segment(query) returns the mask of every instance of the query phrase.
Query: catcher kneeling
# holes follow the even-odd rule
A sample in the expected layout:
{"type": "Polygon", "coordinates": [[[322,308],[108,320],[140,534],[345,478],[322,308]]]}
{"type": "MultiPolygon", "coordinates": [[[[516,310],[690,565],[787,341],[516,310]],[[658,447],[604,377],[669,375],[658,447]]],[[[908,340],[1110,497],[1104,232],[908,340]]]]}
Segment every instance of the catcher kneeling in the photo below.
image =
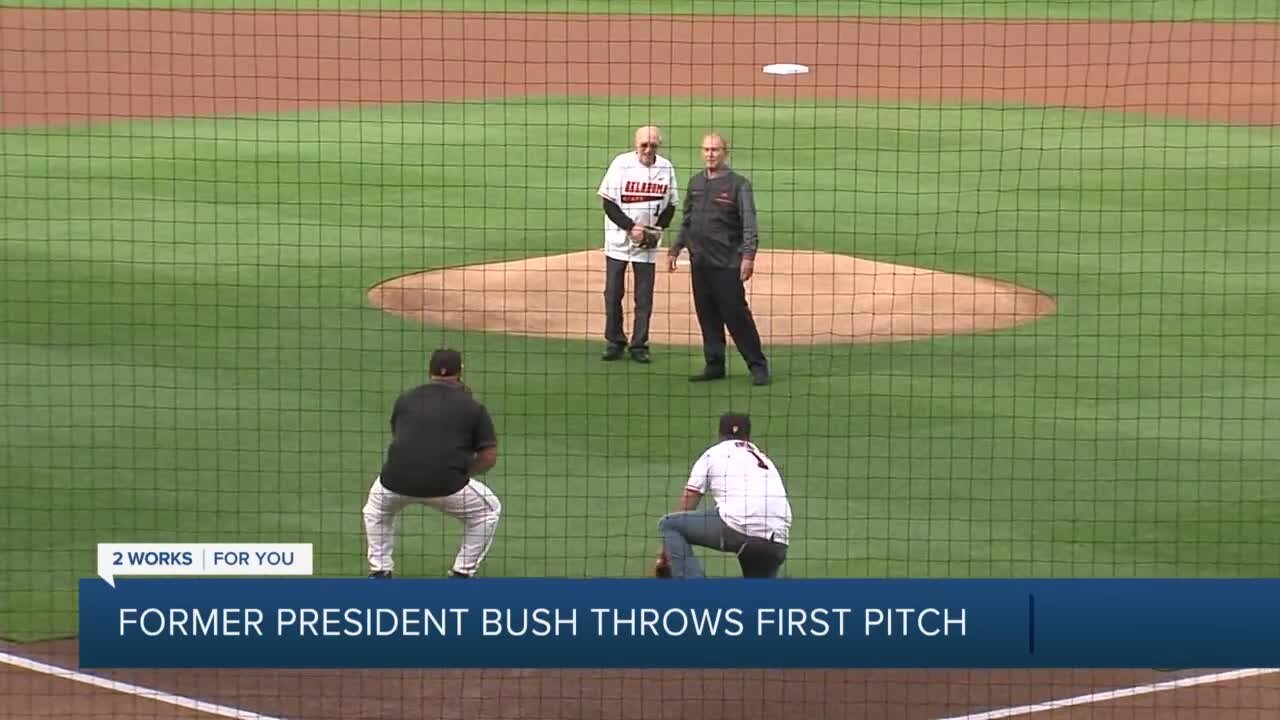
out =
{"type": "Polygon", "coordinates": [[[786,558],[792,521],[792,512],[781,476],[774,462],[751,441],[750,417],[744,414],[726,413],[720,417],[718,442],[705,451],[694,465],[683,492],[679,510],[662,517],[657,526],[664,544],[654,567],[654,575],[662,578],[705,578],[702,566],[693,553],[693,545],[736,555],[744,578],[775,578],[786,558]],[[716,503],[714,508],[696,510],[703,496],[709,492],[716,503]]]}

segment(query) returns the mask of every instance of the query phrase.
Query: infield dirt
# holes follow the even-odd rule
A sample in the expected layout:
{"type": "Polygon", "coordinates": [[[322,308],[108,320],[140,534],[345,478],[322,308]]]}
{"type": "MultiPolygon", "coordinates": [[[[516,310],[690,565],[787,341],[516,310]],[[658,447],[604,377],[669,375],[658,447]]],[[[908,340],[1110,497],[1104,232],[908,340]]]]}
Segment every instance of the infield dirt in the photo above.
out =
{"type": "MultiPolygon", "coordinates": [[[[747,296],[765,345],[891,341],[945,334],[991,331],[1022,325],[1054,310],[1055,302],[1041,293],[994,280],[818,252],[762,251],[757,257],[754,276],[747,282],[747,296]]],[[[604,255],[599,251],[589,251],[415,273],[386,281],[369,291],[370,302],[390,313],[428,324],[461,329],[478,329],[520,335],[583,339],[603,337],[604,255]]],[[[651,333],[654,344],[698,346],[702,341],[693,306],[688,267],[669,272],[658,263],[651,333]]],[[[624,300],[624,316],[629,330],[632,313],[631,300],[624,300]]],[[[634,278],[628,274],[628,299],[634,278]]]]}

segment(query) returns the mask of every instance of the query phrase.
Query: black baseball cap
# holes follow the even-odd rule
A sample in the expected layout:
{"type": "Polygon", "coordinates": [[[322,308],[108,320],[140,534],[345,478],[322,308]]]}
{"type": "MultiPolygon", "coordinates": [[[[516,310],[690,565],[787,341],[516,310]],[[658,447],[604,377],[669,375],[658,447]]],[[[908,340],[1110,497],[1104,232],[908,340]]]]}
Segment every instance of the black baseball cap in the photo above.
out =
{"type": "Polygon", "coordinates": [[[742,439],[750,438],[751,426],[751,422],[749,416],[745,414],[732,412],[726,412],[720,417],[719,430],[721,436],[742,439]]]}
{"type": "Polygon", "coordinates": [[[431,356],[429,366],[431,376],[456,376],[460,374],[462,367],[462,354],[457,350],[441,348],[434,351],[431,356]]]}

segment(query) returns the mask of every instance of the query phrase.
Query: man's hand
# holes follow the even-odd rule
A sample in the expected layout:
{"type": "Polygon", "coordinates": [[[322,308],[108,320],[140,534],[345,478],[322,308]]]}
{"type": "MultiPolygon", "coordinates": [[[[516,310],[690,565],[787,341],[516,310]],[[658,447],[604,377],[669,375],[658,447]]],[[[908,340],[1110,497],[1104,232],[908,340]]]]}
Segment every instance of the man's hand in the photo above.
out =
{"type": "Polygon", "coordinates": [[[677,271],[679,254],[677,253],[669,253],[668,256],[668,270],[673,273],[677,271]]]}
{"type": "Polygon", "coordinates": [[[473,457],[467,472],[469,477],[475,477],[483,475],[496,466],[498,459],[496,446],[490,446],[481,449],[473,454],[473,457]]]}
{"type": "Polygon", "coordinates": [[[669,559],[665,551],[665,546],[659,550],[657,558],[655,560],[652,570],[653,575],[658,578],[663,579],[671,578],[671,569],[669,559]]]}
{"type": "Polygon", "coordinates": [[[663,232],[660,227],[638,224],[637,223],[628,234],[631,240],[633,246],[644,249],[652,249],[658,247],[662,240],[663,232]]]}
{"type": "Polygon", "coordinates": [[[741,264],[740,273],[740,277],[741,281],[745,282],[751,278],[753,274],[754,264],[754,259],[744,259],[741,264]]]}

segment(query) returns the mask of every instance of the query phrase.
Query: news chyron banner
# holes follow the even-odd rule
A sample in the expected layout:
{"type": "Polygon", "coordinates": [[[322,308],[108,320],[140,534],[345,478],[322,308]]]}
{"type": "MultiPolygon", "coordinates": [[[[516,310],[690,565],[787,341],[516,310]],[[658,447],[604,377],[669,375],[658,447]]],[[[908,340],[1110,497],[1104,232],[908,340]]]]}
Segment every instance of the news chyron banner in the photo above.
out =
{"type": "Polygon", "coordinates": [[[1030,668],[1280,667],[1280,580],[1143,580],[655,579],[385,579],[313,577],[310,545],[157,545],[100,547],[100,577],[80,581],[80,666],[85,669],[218,667],[227,668],[1030,668]]]}

